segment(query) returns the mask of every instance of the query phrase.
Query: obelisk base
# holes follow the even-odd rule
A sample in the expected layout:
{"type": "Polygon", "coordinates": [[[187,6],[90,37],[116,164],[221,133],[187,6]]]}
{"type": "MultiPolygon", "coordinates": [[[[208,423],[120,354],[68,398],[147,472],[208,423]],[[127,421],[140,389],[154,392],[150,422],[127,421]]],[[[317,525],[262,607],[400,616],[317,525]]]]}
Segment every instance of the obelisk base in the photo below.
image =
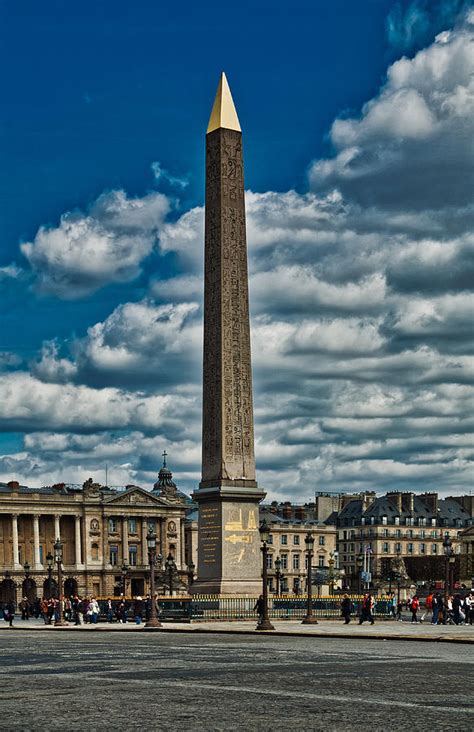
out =
{"type": "Polygon", "coordinates": [[[262,590],[262,574],[260,545],[258,504],[265,496],[254,481],[226,481],[218,486],[209,486],[201,483],[200,489],[193,494],[193,498],[199,505],[198,546],[198,577],[192,587],[192,594],[233,595],[258,596],[262,590]]]}

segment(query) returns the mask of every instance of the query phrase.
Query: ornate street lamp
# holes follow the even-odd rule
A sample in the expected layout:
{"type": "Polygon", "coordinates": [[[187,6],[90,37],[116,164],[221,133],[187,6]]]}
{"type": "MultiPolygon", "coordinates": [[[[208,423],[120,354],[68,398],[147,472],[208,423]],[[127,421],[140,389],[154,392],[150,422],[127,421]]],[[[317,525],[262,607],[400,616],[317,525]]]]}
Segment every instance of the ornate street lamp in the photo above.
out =
{"type": "Polygon", "coordinates": [[[275,566],[276,588],[276,595],[279,596],[281,591],[281,582],[282,576],[281,569],[282,561],[279,556],[275,560],[275,566]]]}
{"type": "Polygon", "coordinates": [[[189,593],[194,581],[195,569],[195,565],[191,560],[188,565],[188,593],[189,593]]]}
{"type": "Polygon", "coordinates": [[[123,563],[121,568],[122,584],[122,594],[125,601],[126,591],[126,582],[128,575],[129,569],[128,565],[125,564],[127,563],[123,563]]]}
{"type": "Polygon", "coordinates": [[[358,570],[358,592],[360,596],[362,593],[362,573],[364,561],[364,558],[362,554],[358,554],[356,562],[358,570]]]}
{"type": "Polygon", "coordinates": [[[329,581],[329,594],[331,597],[334,593],[334,587],[335,573],[334,569],[335,563],[335,554],[331,551],[329,562],[328,561],[329,567],[328,577],[329,581]]]}
{"type": "Polygon", "coordinates": [[[168,582],[169,586],[170,598],[173,594],[173,574],[176,569],[176,565],[173,556],[170,552],[165,562],[165,566],[168,573],[168,582]]]}
{"type": "Polygon", "coordinates": [[[454,550],[452,546],[452,542],[447,533],[443,542],[443,546],[445,557],[445,576],[444,599],[444,609],[445,617],[447,617],[448,598],[451,591],[452,591],[450,578],[451,568],[454,569],[455,559],[454,550]]]}
{"type": "Polygon", "coordinates": [[[317,624],[317,621],[313,614],[312,597],[312,562],[314,542],[314,537],[309,530],[305,537],[306,552],[307,560],[307,609],[306,614],[302,621],[302,624],[317,624]]]}
{"type": "Polygon", "coordinates": [[[262,571],[262,598],[263,606],[256,629],[260,631],[274,630],[274,626],[270,622],[268,611],[268,586],[267,569],[268,543],[270,535],[270,529],[265,519],[260,524],[259,528],[260,538],[262,545],[261,549],[262,553],[262,560],[263,564],[262,571]]]}
{"type": "Polygon", "coordinates": [[[155,587],[155,574],[156,552],[156,533],[151,529],[149,529],[146,539],[147,543],[150,568],[150,595],[151,601],[150,616],[149,620],[145,623],[145,628],[158,628],[162,626],[157,616],[156,608],[155,587]]]}
{"type": "Polygon", "coordinates": [[[58,537],[54,546],[54,558],[57,565],[58,579],[58,592],[59,610],[58,617],[55,621],[54,626],[67,626],[68,624],[64,619],[63,585],[62,571],[63,551],[63,545],[59,537],[58,537]]]}

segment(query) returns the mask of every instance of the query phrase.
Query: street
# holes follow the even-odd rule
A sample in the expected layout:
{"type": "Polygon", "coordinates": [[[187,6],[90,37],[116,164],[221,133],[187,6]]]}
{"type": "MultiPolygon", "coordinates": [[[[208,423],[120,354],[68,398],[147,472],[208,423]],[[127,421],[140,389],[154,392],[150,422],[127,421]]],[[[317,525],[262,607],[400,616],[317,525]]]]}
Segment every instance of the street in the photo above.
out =
{"type": "Polygon", "coordinates": [[[118,633],[17,632],[4,629],[0,633],[2,651],[0,697],[3,730],[106,730],[131,729],[278,730],[292,728],[310,730],[351,730],[362,725],[369,730],[412,730],[414,726],[430,730],[471,729],[474,721],[473,686],[473,655],[470,645],[429,642],[364,639],[357,640],[324,638],[197,635],[172,633],[118,633]]]}

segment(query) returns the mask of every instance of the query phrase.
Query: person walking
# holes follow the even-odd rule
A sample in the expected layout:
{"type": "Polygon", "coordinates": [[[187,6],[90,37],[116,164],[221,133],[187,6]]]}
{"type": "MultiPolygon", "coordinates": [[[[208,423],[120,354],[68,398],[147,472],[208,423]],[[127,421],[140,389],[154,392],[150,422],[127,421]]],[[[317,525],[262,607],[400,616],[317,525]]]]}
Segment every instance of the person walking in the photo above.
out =
{"type": "Polygon", "coordinates": [[[140,625],[142,621],[143,611],[143,601],[141,596],[137,596],[134,603],[133,611],[136,625],[140,625]]]}
{"type": "Polygon", "coordinates": [[[425,601],[425,609],[420,619],[420,622],[423,622],[428,614],[432,613],[433,595],[431,591],[430,591],[425,601]]]}
{"type": "Polygon", "coordinates": [[[373,607],[374,609],[375,602],[371,593],[365,593],[362,603],[362,610],[361,615],[359,621],[359,625],[366,621],[370,621],[371,625],[375,623],[372,613],[373,607]]]}
{"type": "Polygon", "coordinates": [[[27,598],[28,597],[23,597],[19,604],[19,608],[21,612],[21,619],[24,620],[29,620],[30,604],[27,598]]]}
{"type": "Polygon", "coordinates": [[[344,624],[349,624],[351,619],[351,614],[353,610],[353,604],[348,594],[344,594],[343,599],[341,602],[341,614],[344,619],[344,624]]]}
{"type": "Polygon", "coordinates": [[[438,623],[439,612],[440,608],[439,603],[439,597],[440,597],[439,593],[437,593],[432,596],[432,617],[431,622],[433,625],[437,625],[438,623]]]}
{"type": "Polygon", "coordinates": [[[253,608],[253,610],[257,612],[258,616],[258,622],[261,623],[263,619],[264,609],[264,599],[262,594],[260,594],[253,608]]]}
{"type": "Polygon", "coordinates": [[[411,601],[410,606],[410,608],[412,615],[411,623],[416,623],[418,622],[417,613],[420,607],[420,603],[417,595],[414,595],[411,601]]]}

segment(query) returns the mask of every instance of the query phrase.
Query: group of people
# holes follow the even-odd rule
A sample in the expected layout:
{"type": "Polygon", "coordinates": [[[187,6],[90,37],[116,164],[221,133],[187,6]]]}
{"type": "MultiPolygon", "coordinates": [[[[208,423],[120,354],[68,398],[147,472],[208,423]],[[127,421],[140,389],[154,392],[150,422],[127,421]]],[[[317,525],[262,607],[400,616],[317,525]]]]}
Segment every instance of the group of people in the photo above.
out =
{"type": "MultiPolygon", "coordinates": [[[[123,598],[117,602],[110,599],[100,602],[94,597],[81,597],[76,595],[69,597],[65,597],[63,601],[63,609],[64,619],[69,623],[77,625],[89,624],[96,624],[104,615],[107,622],[111,623],[115,622],[126,623],[131,616],[136,624],[140,624],[144,619],[148,620],[151,615],[151,599],[149,595],[144,599],[138,595],[133,601],[128,602],[123,598]]],[[[60,618],[60,606],[58,598],[37,598],[34,602],[30,602],[27,597],[23,597],[18,606],[22,620],[29,620],[32,616],[36,619],[41,617],[46,625],[51,625],[60,618]]],[[[5,603],[2,609],[4,619],[12,627],[16,610],[15,603],[5,603]]],[[[159,611],[158,604],[156,604],[157,612],[159,611]]]]}
{"type": "MultiPolygon", "coordinates": [[[[404,608],[411,613],[411,623],[423,622],[428,618],[432,624],[437,625],[456,624],[454,625],[474,624],[474,589],[463,595],[459,593],[449,596],[446,603],[443,595],[439,592],[430,592],[426,599],[422,601],[417,594],[406,600],[399,600],[392,592],[388,596],[388,602],[393,618],[401,621],[404,608]]],[[[375,599],[371,593],[365,593],[360,606],[359,625],[367,621],[374,625],[374,615],[375,599]]],[[[349,595],[345,594],[341,602],[341,613],[345,624],[350,623],[352,615],[355,611],[355,606],[349,595]]]]}

